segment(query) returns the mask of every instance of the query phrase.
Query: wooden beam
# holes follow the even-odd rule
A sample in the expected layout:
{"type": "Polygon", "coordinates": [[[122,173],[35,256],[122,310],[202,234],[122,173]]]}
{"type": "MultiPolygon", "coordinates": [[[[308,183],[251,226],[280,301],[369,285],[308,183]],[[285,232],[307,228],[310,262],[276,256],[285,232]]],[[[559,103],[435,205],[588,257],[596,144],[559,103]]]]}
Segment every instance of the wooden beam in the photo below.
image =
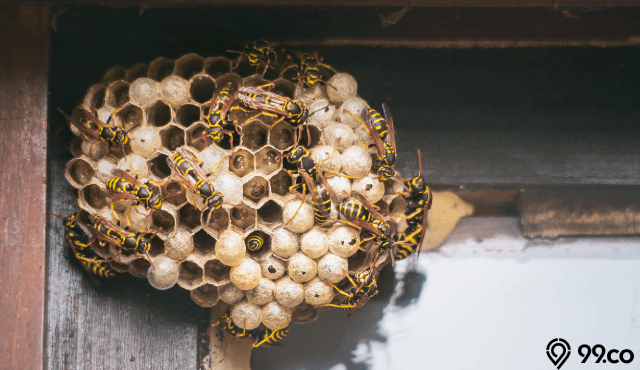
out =
{"type": "Polygon", "coordinates": [[[48,6],[5,6],[0,9],[0,72],[0,158],[2,170],[0,186],[0,280],[3,285],[0,301],[0,355],[2,367],[16,369],[42,369],[43,323],[45,303],[46,151],[46,128],[48,69],[48,6]]]}

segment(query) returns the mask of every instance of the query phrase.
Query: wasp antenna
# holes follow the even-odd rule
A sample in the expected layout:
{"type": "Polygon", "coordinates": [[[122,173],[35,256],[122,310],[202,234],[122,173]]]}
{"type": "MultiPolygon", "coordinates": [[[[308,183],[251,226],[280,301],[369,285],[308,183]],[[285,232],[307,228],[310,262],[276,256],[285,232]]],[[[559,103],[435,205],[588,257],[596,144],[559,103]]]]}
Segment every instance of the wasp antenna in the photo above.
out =
{"type": "Polygon", "coordinates": [[[417,149],[419,164],[419,172],[418,176],[421,177],[422,163],[421,158],[421,154],[420,149],[417,149]]]}
{"type": "Polygon", "coordinates": [[[64,221],[65,217],[63,217],[57,214],[50,211],[47,212],[54,216],[60,219],[63,219],[64,221]]]}
{"type": "Polygon", "coordinates": [[[309,114],[309,117],[317,112],[325,109],[329,107],[330,106],[329,104],[325,106],[316,110],[309,114]]]}
{"type": "Polygon", "coordinates": [[[70,119],[69,115],[64,112],[60,107],[57,107],[57,111],[61,113],[67,120],[68,121],[70,121],[70,119]]]}

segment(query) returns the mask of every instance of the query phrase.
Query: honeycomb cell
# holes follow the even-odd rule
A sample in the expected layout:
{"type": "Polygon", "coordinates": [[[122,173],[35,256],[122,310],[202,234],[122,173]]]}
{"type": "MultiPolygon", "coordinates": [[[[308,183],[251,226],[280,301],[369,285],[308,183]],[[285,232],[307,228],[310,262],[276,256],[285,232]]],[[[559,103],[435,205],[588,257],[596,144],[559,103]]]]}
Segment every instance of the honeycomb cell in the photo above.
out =
{"type": "Polygon", "coordinates": [[[150,63],[150,64],[147,76],[151,79],[159,82],[163,80],[172,74],[174,69],[175,63],[174,61],[163,57],[159,57],[150,63]]]}
{"type": "Polygon", "coordinates": [[[164,202],[175,206],[179,206],[187,201],[186,196],[186,191],[185,187],[181,185],[177,182],[173,181],[167,183],[163,188],[162,193],[165,198],[164,202]]]}
{"type": "Polygon", "coordinates": [[[106,155],[110,153],[109,143],[105,142],[89,141],[80,141],[80,152],[87,157],[95,161],[99,160],[101,158],[106,155]]]}
{"type": "Polygon", "coordinates": [[[124,81],[116,81],[111,84],[107,89],[106,98],[106,103],[110,106],[116,108],[120,108],[129,102],[129,84],[124,81]]]}
{"type": "Polygon", "coordinates": [[[326,91],[325,87],[320,84],[316,84],[308,88],[302,88],[301,84],[297,84],[296,87],[295,96],[296,100],[303,102],[308,105],[313,103],[315,101],[321,99],[326,99],[327,97],[326,91]]]}
{"type": "Polygon", "coordinates": [[[129,92],[129,96],[131,103],[141,107],[145,107],[159,99],[160,95],[160,84],[152,79],[146,78],[139,78],[133,82],[130,86],[129,92]]]}
{"type": "Polygon", "coordinates": [[[267,278],[273,280],[278,279],[284,275],[286,271],[286,266],[284,262],[280,259],[271,255],[267,255],[260,263],[262,275],[267,278]]]}
{"type": "Polygon", "coordinates": [[[191,261],[183,261],[179,266],[179,276],[177,281],[180,286],[186,289],[191,290],[203,283],[203,269],[195,263],[191,261]]]}
{"type": "Polygon", "coordinates": [[[329,146],[334,147],[339,151],[342,152],[350,146],[354,144],[356,137],[353,130],[348,126],[344,124],[340,123],[331,123],[324,131],[324,144],[329,146]]]}
{"type": "Polygon", "coordinates": [[[84,142],[80,137],[74,137],[71,142],[70,149],[71,154],[75,157],[79,157],[83,155],[82,150],[81,152],[81,147],[84,142]]]}
{"type": "Polygon", "coordinates": [[[273,92],[279,95],[284,96],[290,99],[294,99],[295,89],[296,85],[292,82],[284,79],[278,79],[273,82],[274,86],[273,88],[273,92]]]}
{"type": "Polygon", "coordinates": [[[176,126],[169,126],[168,128],[161,131],[160,134],[162,145],[171,151],[175,151],[175,149],[179,147],[184,145],[185,141],[185,134],[183,130],[176,126]]]}
{"type": "Polygon", "coordinates": [[[282,220],[282,210],[279,204],[272,200],[269,200],[263,204],[257,211],[257,215],[262,222],[267,223],[271,223],[278,222],[282,220]]]}
{"type": "Polygon", "coordinates": [[[300,135],[300,139],[299,144],[309,149],[315,148],[320,143],[321,133],[320,129],[318,127],[311,125],[304,125],[300,135]]]}
{"type": "Polygon", "coordinates": [[[264,177],[256,176],[246,182],[243,186],[243,193],[244,197],[252,201],[257,204],[263,199],[269,195],[269,186],[268,182],[264,177]]]}
{"type": "Polygon", "coordinates": [[[177,108],[185,104],[190,100],[189,83],[184,79],[176,75],[172,75],[162,80],[160,88],[161,90],[161,95],[164,101],[168,103],[175,108],[177,108]]]}
{"type": "Polygon", "coordinates": [[[227,82],[232,81],[236,83],[238,87],[242,87],[243,85],[243,80],[241,76],[236,73],[227,73],[222,76],[217,78],[216,81],[217,86],[224,86],[227,82]]]}
{"type": "Polygon", "coordinates": [[[151,246],[148,252],[151,257],[155,258],[164,255],[165,251],[165,247],[164,246],[165,242],[162,239],[155,237],[150,240],[150,244],[151,246]]]}
{"type": "Polygon", "coordinates": [[[342,153],[342,167],[344,172],[348,175],[355,177],[362,177],[368,174],[371,170],[372,161],[371,157],[366,150],[359,145],[355,145],[350,147],[342,153]]]}
{"type": "Polygon", "coordinates": [[[148,276],[148,272],[150,269],[151,264],[148,260],[140,258],[135,260],[130,263],[130,273],[134,276],[140,278],[147,278],[148,276]]]}
{"type": "Polygon", "coordinates": [[[175,68],[174,73],[179,76],[186,80],[190,79],[194,76],[202,72],[204,65],[204,58],[196,54],[190,54],[180,57],[175,63],[175,68]]]}
{"type": "Polygon", "coordinates": [[[327,253],[329,246],[329,242],[328,238],[325,233],[320,230],[319,228],[315,227],[303,235],[301,239],[301,251],[309,257],[315,259],[320,257],[327,253]]]}
{"type": "Polygon", "coordinates": [[[328,253],[319,260],[317,265],[318,273],[318,277],[321,279],[335,284],[339,282],[344,279],[348,270],[348,264],[346,259],[331,253],[328,253]]]}
{"type": "Polygon", "coordinates": [[[201,224],[200,222],[201,216],[201,212],[194,206],[188,203],[181,208],[180,208],[178,212],[179,222],[179,226],[186,228],[192,232],[199,228],[201,224]]]}
{"type": "Polygon", "coordinates": [[[200,230],[193,235],[194,249],[193,251],[200,256],[206,257],[208,256],[212,256],[214,252],[216,241],[213,237],[208,234],[203,230],[200,230]]]}
{"type": "Polygon", "coordinates": [[[191,297],[194,302],[203,307],[213,307],[218,301],[218,291],[216,287],[209,284],[205,284],[191,291],[191,297]]]}
{"type": "Polygon", "coordinates": [[[339,202],[347,198],[350,193],[351,195],[351,183],[347,177],[339,176],[335,176],[327,178],[327,182],[332,189],[339,202]]]}
{"type": "Polygon", "coordinates": [[[91,112],[95,111],[94,110],[102,108],[105,104],[106,88],[103,84],[98,84],[92,86],[89,90],[84,100],[83,104],[83,108],[91,112]]]}
{"type": "Polygon", "coordinates": [[[239,233],[228,230],[223,232],[215,246],[215,252],[216,258],[226,265],[229,266],[238,266],[244,262],[246,253],[245,243],[242,237],[239,233]]]}
{"type": "Polygon", "coordinates": [[[86,161],[82,159],[74,159],[67,163],[67,169],[65,173],[67,175],[67,179],[71,185],[78,189],[89,183],[95,174],[95,172],[91,165],[86,161]]]}
{"type": "Polygon", "coordinates": [[[115,66],[113,67],[107,71],[103,77],[103,84],[109,84],[115,81],[124,79],[126,75],[126,70],[124,67],[120,66],[115,66]]]}
{"type": "Polygon", "coordinates": [[[262,148],[267,142],[268,132],[268,128],[258,120],[253,120],[242,127],[242,131],[244,135],[242,141],[243,145],[251,150],[256,150],[262,148]]]}
{"type": "Polygon", "coordinates": [[[320,99],[313,102],[309,107],[310,115],[308,121],[311,124],[315,125],[320,128],[324,128],[333,122],[335,116],[336,110],[335,106],[331,105],[328,100],[324,99],[320,99]]]}
{"type": "Polygon", "coordinates": [[[369,266],[371,262],[371,255],[366,252],[362,250],[357,250],[356,253],[349,257],[348,260],[349,271],[353,272],[357,272],[369,266]]]}
{"type": "Polygon", "coordinates": [[[256,305],[252,304],[248,302],[241,302],[232,308],[231,313],[231,317],[235,325],[239,327],[247,330],[251,330],[257,328],[260,324],[262,315],[262,311],[260,307],[256,305]]]}
{"type": "Polygon", "coordinates": [[[232,60],[232,64],[233,72],[239,75],[244,78],[251,76],[256,74],[259,66],[251,66],[245,57],[241,55],[236,60],[232,60]]]}
{"type": "Polygon", "coordinates": [[[353,97],[346,100],[339,108],[337,117],[342,123],[347,125],[353,129],[356,129],[360,127],[364,128],[361,121],[364,121],[364,116],[366,111],[369,107],[367,103],[362,99],[357,97],[353,97]]]}
{"type": "Polygon", "coordinates": [[[407,207],[407,203],[404,197],[400,196],[397,196],[393,198],[393,199],[390,203],[388,213],[391,214],[404,214],[405,211],[407,207]]]}
{"type": "Polygon", "coordinates": [[[245,256],[245,258],[240,265],[232,267],[230,271],[230,279],[232,283],[242,290],[251,290],[257,286],[261,278],[261,269],[259,264],[251,258],[245,256]]]}
{"type": "Polygon", "coordinates": [[[357,83],[355,79],[350,75],[346,73],[337,73],[328,81],[330,85],[334,87],[327,89],[327,94],[331,102],[338,105],[343,103],[348,99],[357,96],[357,83]]]}
{"type": "Polygon", "coordinates": [[[167,125],[171,120],[171,111],[170,107],[161,101],[157,101],[150,107],[146,109],[147,122],[152,125],[156,127],[161,127],[167,125]]]}
{"type": "Polygon", "coordinates": [[[178,108],[176,115],[176,121],[184,127],[189,127],[196,122],[200,120],[201,114],[200,107],[196,105],[190,104],[186,104],[178,108]]]}
{"type": "Polygon", "coordinates": [[[384,194],[385,189],[384,184],[378,180],[376,175],[369,175],[361,178],[354,181],[352,185],[352,190],[364,196],[369,203],[374,204],[381,200],[384,194]]]}
{"type": "Polygon", "coordinates": [[[243,85],[247,87],[253,87],[262,86],[266,85],[270,83],[269,81],[258,75],[254,75],[243,80],[243,85]]]}
{"type": "Polygon", "coordinates": [[[251,208],[244,204],[240,204],[231,210],[231,223],[235,226],[243,230],[245,230],[249,227],[254,225],[256,221],[256,210],[251,208]]]}
{"type": "MultiPolygon", "coordinates": [[[[331,171],[336,172],[340,172],[342,165],[342,159],[340,154],[338,150],[331,146],[320,146],[315,149],[311,155],[311,158],[318,164],[320,168],[331,171]]],[[[327,177],[334,176],[330,173],[325,173],[327,177]]]]}
{"type": "Polygon", "coordinates": [[[285,223],[285,227],[295,233],[303,233],[311,229],[315,221],[314,211],[311,205],[300,200],[293,200],[286,203],[283,213],[283,220],[285,223]]]}
{"type": "Polygon", "coordinates": [[[289,277],[295,282],[302,283],[306,282],[312,279],[316,276],[317,272],[317,265],[315,261],[302,253],[295,253],[289,260],[287,265],[288,273],[289,277]]]}
{"type": "Polygon", "coordinates": [[[247,300],[251,303],[258,305],[264,305],[274,300],[274,294],[276,287],[274,282],[270,280],[265,278],[261,278],[257,286],[251,290],[246,292],[247,300]]]}
{"type": "Polygon", "coordinates": [[[282,258],[287,259],[299,251],[300,245],[297,234],[294,233],[288,230],[283,227],[278,227],[273,231],[272,238],[272,249],[274,253],[278,256],[282,258]]]}
{"type": "Polygon", "coordinates": [[[113,170],[116,169],[116,163],[114,163],[113,159],[109,157],[99,160],[95,166],[95,171],[96,169],[95,175],[101,182],[106,183],[110,179],[114,177],[112,173],[113,170]]]}
{"type": "Polygon", "coordinates": [[[117,168],[128,173],[132,176],[137,176],[140,178],[145,178],[149,176],[149,172],[146,163],[146,159],[136,154],[129,154],[126,156],[119,160],[117,164],[117,168]]]}
{"type": "MultiPolygon", "coordinates": [[[[149,216],[151,212],[145,209],[144,204],[138,204],[126,209],[126,216],[128,216],[130,226],[129,230],[133,232],[137,232],[143,230],[149,230],[151,227],[151,220],[149,216]]],[[[115,205],[114,203],[114,209],[119,209],[115,205]]]]}
{"type": "Polygon", "coordinates": [[[274,330],[281,329],[287,326],[291,322],[292,313],[291,309],[283,306],[276,302],[268,302],[262,309],[262,323],[270,329],[274,330]]]}
{"type": "Polygon", "coordinates": [[[243,190],[242,183],[238,177],[232,174],[227,173],[219,176],[217,178],[214,182],[214,184],[216,191],[221,192],[224,196],[224,203],[228,204],[237,205],[241,203],[243,190]]]}
{"type": "Polygon", "coordinates": [[[286,276],[279,280],[275,284],[275,298],[278,303],[286,307],[291,308],[295,307],[304,301],[304,292],[303,285],[299,283],[292,281],[290,277],[286,276]]]}
{"type": "MultiPolygon", "coordinates": [[[[218,209],[214,210],[209,223],[206,227],[207,230],[210,230],[216,233],[219,233],[228,228],[229,224],[229,215],[227,211],[223,208],[218,209]]],[[[210,211],[206,210],[208,211],[203,212],[203,222],[202,220],[203,226],[206,222],[206,217],[208,217],[210,211]]]]}
{"type": "Polygon", "coordinates": [[[229,163],[229,170],[237,176],[242,177],[254,171],[254,156],[250,152],[241,149],[234,152],[230,158],[229,163]]]}
{"type": "Polygon", "coordinates": [[[282,196],[289,194],[289,188],[293,185],[293,181],[291,177],[285,170],[281,171],[271,178],[271,192],[279,195],[282,196]]]}
{"type": "Polygon", "coordinates": [[[201,104],[211,100],[214,93],[216,89],[216,84],[214,80],[207,76],[202,75],[196,77],[192,80],[190,90],[191,98],[195,101],[201,104]]]}
{"type": "Polygon", "coordinates": [[[256,169],[266,175],[268,175],[280,169],[281,161],[278,157],[280,153],[275,149],[271,147],[266,147],[259,151],[256,155],[256,169]]]}
{"type": "Polygon", "coordinates": [[[218,259],[214,259],[209,261],[205,265],[205,277],[211,281],[219,282],[228,279],[231,267],[224,264],[218,259]]]}
{"type": "Polygon", "coordinates": [[[230,72],[231,71],[230,62],[228,58],[222,57],[211,57],[205,59],[204,66],[204,72],[215,79],[216,79],[230,72]]]}
{"type": "Polygon", "coordinates": [[[221,300],[228,304],[233,305],[238,303],[245,299],[245,292],[238,288],[234,285],[232,283],[228,283],[223,285],[219,287],[219,296],[221,300]]]}
{"type": "Polygon", "coordinates": [[[171,170],[167,163],[167,155],[158,152],[158,155],[147,161],[148,168],[153,175],[160,179],[163,179],[171,175],[171,170]]]}
{"type": "Polygon", "coordinates": [[[162,228],[162,233],[169,233],[174,230],[175,225],[175,221],[174,216],[170,213],[164,210],[160,209],[161,210],[155,210],[152,215],[152,225],[154,229],[158,229],[162,228]]]}
{"type": "Polygon", "coordinates": [[[139,63],[130,68],[126,71],[125,77],[125,81],[129,83],[130,83],[139,78],[141,78],[146,77],[149,69],[149,65],[143,63],[139,63]]]}
{"type": "Polygon", "coordinates": [[[288,123],[283,121],[273,126],[271,130],[269,142],[275,147],[280,150],[286,150],[294,144],[295,136],[293,127],[288,123]]]}
{"type": "Polygon", "coordinates": [[[207,146],[207,144],[211,144],[211,139],[203,138],[206,133],[206,125],[202,122],[198,122],[187,129],[186,135],[187,139],[187,145],[196,149],[200,151],[204,150],[207,146]]]}
{"type": "Polygon", "coordinates": [[[130,130],[143,124],[143,112],[141,108],[137,106],[130,104],[126,104],[123,108],[116,112],[115,117],[117,122],[126,130],[130,130]]]}
{"type": "Polygon", "coordinates": [[[191,254],[194,249],[194,242],[192,238],[192,233],[186,229],[178,227],[173,232],[169,233],[165,241],[165,252],[167,256],[179,261],[186,259],[191,254]]]}
{"type": "MultiPolygon", "coordinates": [[[[125,264],[116,263],[115,261],[111,261],[109,264],[111,268],[115,271],[119,273],[125,273],[129,272],[129,266],[125,264]]],[[[106,258],[106,256],[102,256],[100,257],[106,258]]]]}
{"type": "Polygon", "coordinates": [[[265,232],[261,230],[256,230],[245,236],[244,240],[245,246],[247,246],[247,251],[246,249],[247,254],[257,260],[260,260],[262,257],[271,252],[271,237],[265,232]],[[262,245],[259,249],[255,250],[251,250],[247,245],[250,241],[256,238],[260,238],[262,241],[262,245]]]}
{"type": "Polygon", "coordinates": [[[170,258],[164,257],[154,260],[154,268],[148,270],[147,275],[149,282],[153,287],[159,290],[165,290],[174,286],[178,280],[179,274],[179,267],[177,262],[170,258]]]}
{"type": "Polygon", "coordinates": [[[211,173],[211,177],[215,178],[223,174],[228,173],[229,163],[229,156],[227,152],[214,145],[213,145],[201,151],[198,157],[204,163],[201,169],[205,174],[211,173]]]}
{"type": "Polygon", "coordinates": [[[99,210],[107,205],[107,201],[105,196],[102,190],[99,186],[95,184],[91,184],[83,188],[80,192],[81,198],[87,205],[96,210],[99,210]]]}
{"type": "Polygon", "coordinates": [[[354,254],[358,249],[360,242],[359,232],[353,228],[348,226],[337,226],[330,231],[329,236],[329,250],[336,255],[346,258],[354,254]]]}
{"type": "Polygon", "coordinates": [[[333,299],[334,295],[334,288],[330,285],[325,283],[317,277],[305,284],[304,291],[304,298],[306,303],[314,306],[326,304],[330,303],[333,299]]]}
{"type": "Polygon", "coordinates": [[[309,323],[315,321],[319,316],[319,309],[313,306],[306,303],[302,303],[293,309],[292,322],[299,324],[309,323]]]}

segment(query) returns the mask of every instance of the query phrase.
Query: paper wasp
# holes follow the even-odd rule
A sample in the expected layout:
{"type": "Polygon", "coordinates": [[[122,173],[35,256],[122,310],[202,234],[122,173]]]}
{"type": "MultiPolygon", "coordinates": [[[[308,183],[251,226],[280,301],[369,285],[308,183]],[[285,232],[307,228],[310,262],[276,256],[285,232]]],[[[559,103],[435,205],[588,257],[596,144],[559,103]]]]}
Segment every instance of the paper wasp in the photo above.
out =
{"type": "Polygon", "coordinates": [[[65,227],[65,240],[73,252],[74,256],[88,273],[94,282],[98,284],[93,275],[99,276],[105,278],[109,278],[116,275],[108,264],[109,261],[99,258],[96,256],[90,257],[86,254],[77,252],[78,250],[83,251],[96,239],[89,237],[83,228],[79,226],[78,222],[77,213],[73,213],[65,217],[60,216],[52,212],[48,212],[58,218],[62,219],[65,227]]]}
{"type": "Polygon", "coordinates": [[[282,329],[272,330],[267,328],[263,329],[255,329],[247,331],[246,329],[241,328],[234,324],[228,311],[215,323],[211,325],[212,327],[219,326],[230,335],[237,339],[248,342],[253,343],[253,347],[258,347],[262,346],[269,347],[281,347],[282,345],[276,342],[284,338],[290,329],[282,329]]]}
{"type": "Polygon", "coordinates": [[[294,54],[300,61],[299,65],[294,64],[287,67],[281,72],[281,76],[289,69],[294,68],[298,69],[298,75],[297,79],[306,87],[310,87],[319,82],[322,82],[332,87],[334,87],[322,80],[323,72],[328,73],[336,73],[338,72],[329,65],[322,62],[322,58],[319,56],[317,50],[310,53],[294,52],[294,54]]]}
{"type": "Polygon", "coordinates": [[[132,252],[137,256],[146,256],[147,260],[151,262],[148,252],[151,246],[150,241],[160,230],[153,232],[144,230],[134,234],[123,229],[103,216],[98,214],[90,214],[89,219],[92,225],[87,225],[89,232],[97,238],[101,244],[112,244],[124,252],[132,252]],[[145,237],[151,233],[151,237],[145,237]]]}
{"type": "Polygon", "coordinates": [[[226,117],[235,99],[237,92],[237,84],[233,81],[228,81],[219,92],[214,94],[211,100],[208,113],[204,118],[208,125],[202,136],[195,141],[203,139],[210,138],[213,142],[218,143],[223,139],[224,135],[228,135],[229,137],[231,147],[233,150],[233,140],[232,131],[224,130],[223,127],[226,121],[226,117]]]}
{"type": "Polygon", "coordinates": [[[397,246],[395,254],[396,259],[401,260],[416,252],[416,256],[418,256],[427,226],[427,220],[428,212],[432,204],[432,194],[424,179],[421,174],[422,165],[420,149],[418,152],[419,165],[420,169],[418,175],[404,182],[404,186],[409,190],[405,193],[403,192],[399,193],[407,199],[407,208],[404,215],[400,215],[400,217],[406,218],[408,226],[402,235],[403,240],[411,244],[405,246],[397,246]]]}
{"type": "MultiPolygon", "coordinates": [[[[317,223],[322,226],[327,222],[331,211],[332,197],[332,191],[323,174],[319,172],[315,180],[306,172],[300,172],[302,178],[306,185],[303,189],[303,200],[305,195],[304,188],[308,188],[311,195],[315,218],[317,223]]],[[[292,220],[295,216],[295,213],[291,218],[292,220]]]]}
{"type": "Polygon", "coordinates": [[[129,142],[128,131],[126,131],[122,128],[109,124],[110,121],[117,109],[113,111],[107,123],[104,122],[99,119],[93,114],[83,108],[79,108],[74,110],[71,116],[70,121],[76,128],[82,132],[82,136],[85,140],[90,141],[93,139],[97,139],[100,141],[109,142],[121,148],[124,154],[126,154],[125,147],[129,142]]]}
{"type": "Polygon", "coordinates": [[[254,231],[249,235],[245,241],[245,244],[248,250],[254,252],[259,251],[264,246],[265,242],[265,238],[263,233],[259,231],[254,231]]]}
{"type": "Polygon", "coordinates": [[[191,151],[185,148],[177,148],[175,153],[170,157],[167,157],[167,163],[172,172],[178,176],[178,182],[198,194],[202,199],[204,206],[210,210],[206,223],[208,225],[214,210],[221,208],[223,201],[224,193],[216,192],[211,180],[210,182],[200,168],[203,164],[191,151]]]}
{"type": "Polygon", "coordinates": [[[364,270],[357,272],[353,278],[345,272],[346,277],[348,278],[352,285],[350,292],[348,293],[340,289],[336,285],[329,283],[340,293],[348,298],[341,304],[326,304],[318,307],[337,307],[349,312],[349,316],[359,309],[372,297],[378,293],[377,284],[373,271],[373,267],[370,267],[364,270]]]}
{"type": "Polygon", "coordinates": [[[387,105],[383,103],[383,109],[386,120],[383,120],[379,113],[372,109],[366,112],[365,117],[365,122],[359,119],[353,113],[349,112],[355,119],[362,123],[374,141],[370,146],[375,146],[378,151],[378,157],[372,167],[377,173],[379,180],[386,181],[393,178],[395,174],[394,166],[396,158],[396,147],[395,133],[392,116],[387,105]]]}
{"type": "Polygon", "coordinates": [[[273,55],[275,65],[277,65],[277,54],[275,50],[271,45],[267,39],[262,39],[253,41],[253,45],[249,47],[245,45],[243,51],[226,50],[227,52],[241,54],[236,64],[232,69],[233,70],[238,68],[242,58],[245,57],[249,65],[253,67],[257,67],[262,63],[264,63],[264,68],[260,74],[264,76],[268,68],[276,68],[271,62],[270,56],[273,55]]]}

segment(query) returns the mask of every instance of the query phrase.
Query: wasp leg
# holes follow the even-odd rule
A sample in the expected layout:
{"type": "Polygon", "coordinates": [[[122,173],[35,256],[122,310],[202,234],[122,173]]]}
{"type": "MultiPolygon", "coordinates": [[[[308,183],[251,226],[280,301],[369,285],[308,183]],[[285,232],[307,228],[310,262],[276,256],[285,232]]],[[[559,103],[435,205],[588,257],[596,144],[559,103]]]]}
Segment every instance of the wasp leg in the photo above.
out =
{"type": "Polygon", "coordinates": [[[292,216],[285,224],[285,226],[294,219],[297,214],[302,207],[305,202],[306,187],[303,183],[302,185],[301,183],[303,191],[302,192],[302,198],[301,203],[297,210],[296,211],[292,216]]]}

